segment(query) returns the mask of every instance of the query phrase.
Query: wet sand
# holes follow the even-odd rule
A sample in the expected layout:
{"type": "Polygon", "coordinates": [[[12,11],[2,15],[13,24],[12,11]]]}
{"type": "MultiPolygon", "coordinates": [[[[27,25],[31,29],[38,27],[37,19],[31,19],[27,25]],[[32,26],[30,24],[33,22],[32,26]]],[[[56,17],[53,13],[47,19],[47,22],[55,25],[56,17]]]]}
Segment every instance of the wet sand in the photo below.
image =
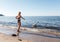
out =
{"type": "Polygon", "coordinates": [[[23,28],[21,29],[22,30],[19,36],[21,38],[23,39],[23,41],[18,41],[18,38],[17,37],[12,37],[11,35],[14,33],[16,33],[16,30],[17,28],[14,27],[12,28],[12,27],[0,27],[0,32],[2,32],[0,33],[0,36],[2,36],[0,37],[1,40],[0,41],[3,41],[3,42],[6,41],[6,42],[12,42],[13,41],[13,42],[25,42],[26,41],[26,42],[60,42],[60,35],[55,35],[60,33],[53,33],[51,32],[51,33],[49,33],[50,31],[48,30],[49,32],[47,32],[47,30],[45,30],[45,33],[44,30],[40,30],[41,32],[39,32],[37,30],[33,29],[32,30],[31,29],[27,29],[28,30],[24,29],[25,27],[20,27],[23,28]],[[2,35],[1,33],[3,33],[2,35]],[[9,39],[7,40],[7,39],[9,39]],[[5,40],[3,41],[3,40],[5,40]],[[9,41],[9,40],[11,40],[9,41]],[[23,29],[23,30],[22,29],[23,29]],[[43,32],[42,32],[43,31],[43,32]],[[47,32],[47,33],[46,33],[47,32]],[[13,40],[14,40],[14,41],[13,40]]]}

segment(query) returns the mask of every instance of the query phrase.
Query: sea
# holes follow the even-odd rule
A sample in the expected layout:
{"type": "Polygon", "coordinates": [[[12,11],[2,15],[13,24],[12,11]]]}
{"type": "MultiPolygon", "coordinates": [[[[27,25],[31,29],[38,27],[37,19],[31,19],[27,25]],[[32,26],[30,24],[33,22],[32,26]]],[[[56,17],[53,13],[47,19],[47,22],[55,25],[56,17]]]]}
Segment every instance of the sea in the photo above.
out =
{"type": "MultiPolygon", "coordinates": [[[[34,28],[40,29],[41,28],[45,28],[52,29],[56,29],[60,30],[60,16],[22,16],[26,19],[25,20],[21,18],[21,26],[25,27],[34,28]]],[[[16,20],[15,16],[0,16],[0,25],[5,26],[17,26],[17,18],[16,20]]]]}

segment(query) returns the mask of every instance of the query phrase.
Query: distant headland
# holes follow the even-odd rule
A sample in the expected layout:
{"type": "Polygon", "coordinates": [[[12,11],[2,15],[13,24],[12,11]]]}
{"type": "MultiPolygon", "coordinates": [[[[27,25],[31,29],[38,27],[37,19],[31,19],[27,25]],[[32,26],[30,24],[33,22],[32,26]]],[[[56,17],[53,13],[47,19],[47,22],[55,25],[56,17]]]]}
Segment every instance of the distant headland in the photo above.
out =
{"type": "Polygon", "coordinates": [[[5,16],[2,14],[0,14],[0,16],[5,16]]]}

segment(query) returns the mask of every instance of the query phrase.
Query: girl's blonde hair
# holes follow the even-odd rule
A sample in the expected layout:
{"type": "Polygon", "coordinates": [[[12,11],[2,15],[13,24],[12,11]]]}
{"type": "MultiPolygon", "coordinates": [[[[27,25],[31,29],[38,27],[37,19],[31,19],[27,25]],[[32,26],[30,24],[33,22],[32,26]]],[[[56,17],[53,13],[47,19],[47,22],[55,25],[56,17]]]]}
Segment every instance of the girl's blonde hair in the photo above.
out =
{"type": "Polygon", "coordinates": [[[22,13],[20,12],[17,14],[20,15],[22,13]]]}

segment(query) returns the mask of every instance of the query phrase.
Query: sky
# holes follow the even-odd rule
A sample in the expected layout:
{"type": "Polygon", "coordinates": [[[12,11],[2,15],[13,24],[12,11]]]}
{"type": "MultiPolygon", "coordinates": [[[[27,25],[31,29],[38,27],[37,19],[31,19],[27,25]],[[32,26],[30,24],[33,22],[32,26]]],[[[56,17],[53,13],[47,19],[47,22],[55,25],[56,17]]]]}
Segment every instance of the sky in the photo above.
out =
{"type": "Polygon", "coordinates": [[[0,14],[2,14],[6,16],[16,16],[17,15],[20,10],[22,14],[24,16],[60,16],[60,0],[0,0],[0,14]]]}

